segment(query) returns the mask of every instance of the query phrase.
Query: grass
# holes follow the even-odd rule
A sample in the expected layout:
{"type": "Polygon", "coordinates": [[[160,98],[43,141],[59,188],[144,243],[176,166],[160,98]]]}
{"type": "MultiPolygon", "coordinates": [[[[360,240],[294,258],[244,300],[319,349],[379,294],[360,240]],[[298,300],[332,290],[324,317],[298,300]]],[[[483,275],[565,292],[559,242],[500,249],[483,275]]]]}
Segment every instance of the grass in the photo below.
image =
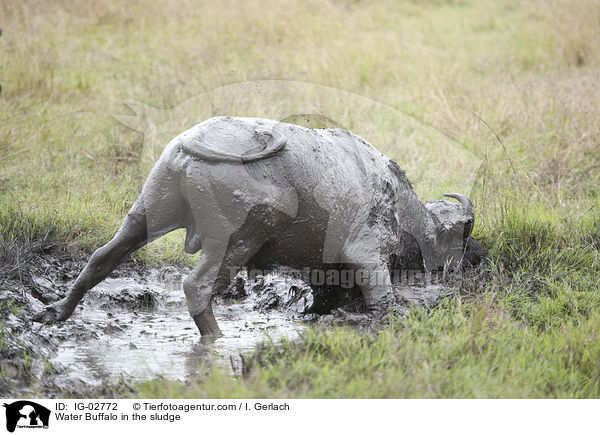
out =
{"type": "Polygon", "coordinates": [[[431,310],[414,310],[408,318],[395,320],[379,334],[371,335],[351,329],[312,329],[305,334],[300,342],[283,342],[279,346],[265,345],[246,362],[243,375],[236,379],[210,371],[201,382],[190,384],[167,382],[147,382],[138,386],[138,395],[153,397],[268,397],[429,398],[450,397],[473,398],[597,398],[600,392],[600,341],[597,336],[600,319],[600,260],[599,251],[582,242],[576,230],[568,235],[542,223],[520,220],[505,226],[505,234],[496,234],[490,262],[476,271],[469,272],[456,284],[461,293],[431,310]]]}
{"type": "MultiPolygon", "coordinates": [[[[458,282],[459,295],[431,311],[415,311],[408,319],[398,320],[375,337],[346,329],[310,330],[300,342],[263,347],[250,361],[243,377],[236,378],[214,371],[196,384],[181,384],[158,380],[137,386],[140,396],[228,397],[598,397],[598,318],[600,262],[600,106],[599,58],[600,52],[600,2],[540,1],[434,1],[386,2],[333,0],[300,4],[286,0],[267,6],[262,0],[197,5],[184,0],[166,9],[159,2],[136,0],[125,4],[104,0],[88,5],[76,0],[55,0],[51,7],[37,0],[0,3],[0,84],[0,237],[3,241],[51,239],[73,251],[88,253],[111,237],[140,190],[151,160],[174,134],[212,115],[223,114],[286,118],[302,112],[321,114],[361,135],[405,168],[422,200],[438,199],[444,191],[462,191],[476,200],[476,234],[490,250],[490,261],[458,282]],[[122,103],[129,98],[146,104],[128,108],[122,103]],[[285,87],[259,80],[281,79],[285,87]]],[[[145,248],[137,257],[151,263],[194,263],[182,253],[183,234],[177,231],[145,248]]]]}
{"type": "Polygon", "coordinates": [[[200,385],[148,382],[139,386],[139,395],[153,397],[199,397],[222,398],[232,397],[355,398],[428,398],[451,397],[474,398],[540,398],[551,397],[574,398],[597,398],[600,381],[598,374],[598,346],[593,346],[599,321],[597,314],[577,325],[568,325],[542,333],[506,320],[500,313],[490,311],[489,302],[470,306],[477,311],[471,314],[454,301],[450,305],[442,307],[434,313],[414,312],[410,319],[387,329],[375,338],[350,330],[314,331],[305,335],[301,345],[289,343],[263,351],[260,369],[255,369],[242,381],[235,381],[221,374],[213,374],[200,385]]]}

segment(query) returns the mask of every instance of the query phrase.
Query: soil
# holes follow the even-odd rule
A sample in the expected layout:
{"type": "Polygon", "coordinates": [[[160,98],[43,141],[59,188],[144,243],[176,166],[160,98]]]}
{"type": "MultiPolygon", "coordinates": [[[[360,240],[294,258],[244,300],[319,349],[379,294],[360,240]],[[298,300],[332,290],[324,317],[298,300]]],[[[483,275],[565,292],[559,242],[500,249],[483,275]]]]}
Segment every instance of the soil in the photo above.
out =
{"type": "MultiPolygon", "coordinates": [[[[250,353],[266,340],[297,339],[309,321],[327,325],[342,323],[364,325],[364,305],[358,289],[311,288],[300,280],[274,273],[251,281],[241,274],[215,303],[214,311],[224,336],[211,343],[202,340],[187,310],[181,283],[189,269],[171,267],[153,269],[133,260],[126,261],[104,281],[90,291],[68,321],[50,326],[31,322],[31,316],[45,305],[62,297],[83,267],[86,259],[50,243],[40,243],[3,245],[0,269],[0,397],[104,397],[132,390],[135,382],[159,377],[189,381],[200,375],[201,367],[217,367],[226,371],[242,373],[243,355],[250,353]]],[[[396,286],[396,312],[407,314],[410,304],[431,305],[449,291],[441,286],[396,286]]]]}

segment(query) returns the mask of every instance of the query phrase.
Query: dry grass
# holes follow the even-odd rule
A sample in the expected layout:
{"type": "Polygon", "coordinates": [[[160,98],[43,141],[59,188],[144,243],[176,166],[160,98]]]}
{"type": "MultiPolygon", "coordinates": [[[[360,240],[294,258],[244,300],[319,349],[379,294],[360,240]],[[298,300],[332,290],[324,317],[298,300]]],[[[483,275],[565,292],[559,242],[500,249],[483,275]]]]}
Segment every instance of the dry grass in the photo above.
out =
{"type": "MultiPolygon", "coordinates": [[[[75,1],[35,2],[6,1],[0,6],[5,28],[0,47],[3,83],[0,135],[4,190],[27,192],[36,203],[42,179],[55,200],[81,203],[89,185],[121,184],[128,193],[109,196],[115,211],[130,203],[146,172],[135,167],[143,147],[143,138],[120,125],[110,115],[125,112],[122,100],[132,98],[160,108],[177,106],[209,89],[242,81],[269,78],[296,80],[335,87],[372,98],[401,110],[456,138],[455,148],[462,146],[475,153],[501,187],[491,190],[494,196],[506,189],[525,190],[527,198],[543,202],[560,214],[590,208],[598,182],[598,118],[600,95],[597,73],[599,2],[526,2],[518,8],[502,2],[419,2],[400,4],[389,2],[314,2],[301,5],[286,0],[272,4],[256,1],[211,4],[177,1],[167,9],[152,1],[117,2],[106,0],[89,5],[75,1]],[[472,112],[483,118],[504,139],[506,153],[486,126],[472,112]],[[64,185],[77,195],[64,199],[64,185]]],[[[352,126],[406,167],[422,193],[431,197],[439,194],[426,174],[430,172],[416,156],[417,152],[436,155],[435,145],[400,146],[385,142],[384,133],[397,128],[368,120],[368,110],[347,106],[352,126]]],[[[258,95],[250,93],[229,107],[199,107],[188,116],[191,120],[223,111],[268,113],[270,101],[249,102],[258,95]]],[[[458,151],[433,160],[432,168],[447,160],[446,174],[460,169],[464,156],[458,151]]],[[[343,111],[333,110],[332,120],[343,111]]]]}
{"type": "MultiPolygon", "coordinates": [[[[89,250],[110,238],[136,196],[146,175],[148,164],[168,139],[187,126],[219,113],[286,118],[298,113],[318,113],[357,132],[406,168],[422,199],[435,199],[448,189],[463,191],[477,200],[476,232],[493,251],[493,278],[484,288],[504,295],[494,302],[491,317],[508,321],[508,335],[494,329],[490,336],[507,340],[508,348],[496,347],[497,355],[520,341],[553,347],[562,321],[572,337],[582,335],[578,323],[593,329],[598,319],[589,315],[597,307],[598,225],[600,170],[600,1],[533,0],[525,1],[423,0],[407,2],[358,0],[213,2],[173,1],[167,6],[157,1],[7,0],[0,3],[0,24],[4,31],[0,41],[0,238],[48,234],[72,247],[89,250]],[[126,128],[112,115],[134,115],[122,102],[130,98],[148,104],[147,117],[133,120],[147,135],[126,128]],[[550,329],[541,342],[520,327],[540,324],[550,329]],[[540,286],[548,292],[539,298],[529,297],[540,286]],[[256,80],[282,79],[283,87],[256,80]]],[[[154,243],[141,257],[171,261],[181,258],[181,233],[154,243]]],[[[475,358],[456,371],[455,384],[437,393],[470,394],[465,381],[479,360],[475,358]]],[[[470,315],[470,309],[452,306],[423,330],[470,315]]],[[[415,364],[397,342],[378,344],[415,364]]],[[[592,379],[584,393],[596,394],[597,382],[592,379]]],[[[425,357],[440,350],[422,343],[425,357]]],[[[567,380],[561,394],[576,394],[567,380]]],[[[590,360],[585,358],[583,378],[589,375],[590,360]]],[[[516,382],[510,395],[524,394],[516,382]]],[[[503,379],[490,375],[488,387],[503,379]]],[[[467,328],[457,327],[461,337],[469,334],[467,328]]],[[[445,335],[452,348],[459,343],[445,335]]],[[[527,371],[529,381],[539,373],[527,371]]],[[[503,365],[506,376],[514,369],[503,365]]]]}

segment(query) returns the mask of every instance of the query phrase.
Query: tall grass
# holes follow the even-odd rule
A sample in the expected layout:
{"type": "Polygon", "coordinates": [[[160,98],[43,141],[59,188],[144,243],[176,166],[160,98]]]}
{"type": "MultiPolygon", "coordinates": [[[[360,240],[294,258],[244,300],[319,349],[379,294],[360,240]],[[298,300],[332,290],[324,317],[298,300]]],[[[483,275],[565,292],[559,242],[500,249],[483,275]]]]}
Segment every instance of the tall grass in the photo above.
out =
{"type": "MultiPolygon", "coordinates": [[[[291,1],[199,2],[177,0],[168,6],[149,0],[84,2],[79,0],[10,0],[0,3],[0,84],[0,236],[3,240],[51,238],[74,249],[92,250],[109,239],[136,197],[148,171],[141,158],[148,138],[119,124],[112,115],[132,115],[121,102],[132,98],[162,109],[176,107],[207,90],[248,80],[283,79],[327,85],[380,101],[419,122],[401,127],[384,116],[339,102],[336,110],[353,128],[403,166],[423,199],[436,199],[448,187],[459,187],[476,200],[476,234],[490,250],[490,261],[460,283],[460,295],[431,311],[416,311],[374,337],[349,330],[311,331],[300,342],[262,349],[239,380],[213,371],[198,386],[155,381],[139,386],[141,395],[377,397],[598,397],[598,289],[600,237],[600,158],[599,1],[451,1],[291,1]]],[[[267,113],[268,105],[256,92],[232,100],[227,107],[185,107],[185,124],[199,114],[267,113]]],[[[150,261],[182,261],[182,235],[176,232],[144,249],[139,258],[150,261]]],[[[295,104],[284,97],[268,104],[295,104]]]]}
{"type": "Polygon", "coordinates": [[[588,241],[598,238],[598,219],[586,225],[560,229],[522,211],[487,235],[492,242],[490,259],[477,270],[468,272],[454,283],[458,295],[431,309],[414,309],[407,318],[395,319],[382,331],[371,334],[351,329],[309,329],[299,341],[267,344],[246,359],[242,375],[234,378],[210,371],[203,379],[187,384],[166,381],[141,383],[137,388],[137,396],[163,397],[351,397],[355,398],[424,397],[517,398],[596,398],[600,396],[599,362],[600,342],[596,336],[600,321],[600,250],[588,241]]]}

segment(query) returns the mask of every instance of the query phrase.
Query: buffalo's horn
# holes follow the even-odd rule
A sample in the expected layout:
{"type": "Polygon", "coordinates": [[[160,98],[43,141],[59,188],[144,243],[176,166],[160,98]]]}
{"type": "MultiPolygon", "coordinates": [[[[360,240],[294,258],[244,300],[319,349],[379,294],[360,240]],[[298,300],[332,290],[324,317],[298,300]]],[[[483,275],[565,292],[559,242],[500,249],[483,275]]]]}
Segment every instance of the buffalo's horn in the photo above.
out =
{"type": "Polygon", "coordinates": [[[474,209],[473,202],[469,198],[464,195],[457,193],[445,193],[444,196],[448,197],[453,198],[459,201],[463,207],[463,209],[468,220],[474,220],[474,209]]]}

